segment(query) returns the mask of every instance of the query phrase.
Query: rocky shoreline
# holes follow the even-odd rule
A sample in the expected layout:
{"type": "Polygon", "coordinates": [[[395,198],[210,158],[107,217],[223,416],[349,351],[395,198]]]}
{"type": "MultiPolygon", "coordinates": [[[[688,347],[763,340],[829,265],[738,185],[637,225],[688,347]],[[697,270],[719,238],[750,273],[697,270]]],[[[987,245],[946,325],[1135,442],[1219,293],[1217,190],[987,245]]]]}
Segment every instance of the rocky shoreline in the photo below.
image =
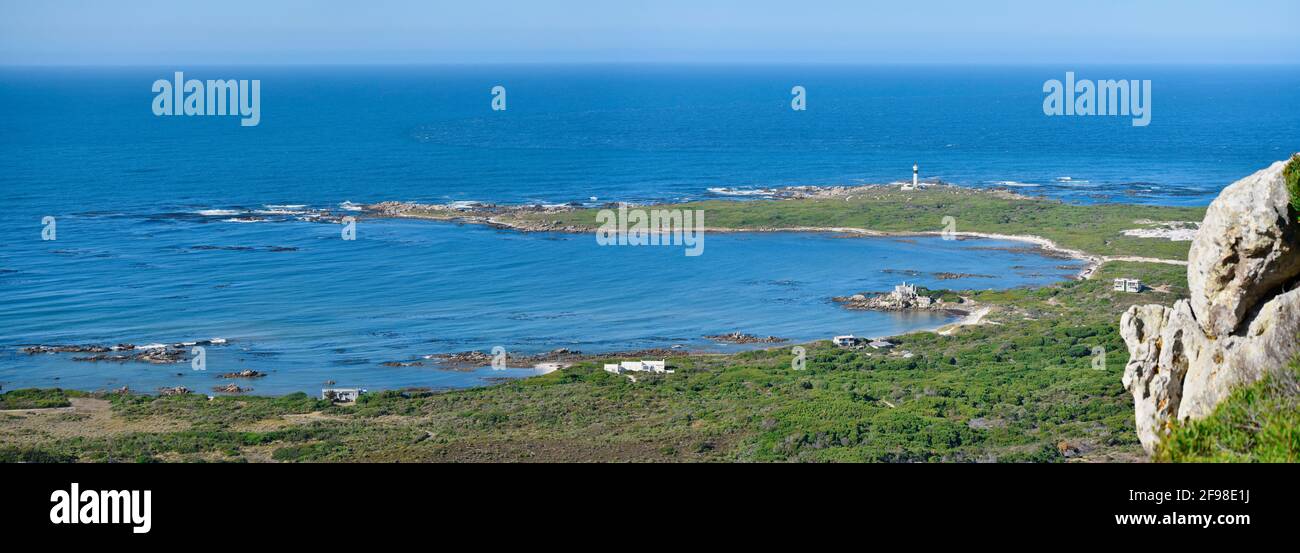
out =
{"type": "Polygon", "coordinates": [[[570,204],[560,206],[535,204],[519,205],[504,205],[480,202],[455,202],[448,204],[426,204],[410,202],[388,201],[360,206],[365,216],[377,218],[408,218],[478,224],[524,232],[556,232],[579,233],[589,231],[589,228],[573,225],[565,225],[557,220],[549,222],[532,221],[519,215],[528,214],[567,213],[583,206],[570,204]]]}
{"type": "Polygon", "coordinates": [[[32,345],[21,347],[19,351],[28,355],[65,354],[90,354],[72,357],[73,361],[94,362],[138,362],[154,364],[173,364],[185,361],[190,354],[190,348],[227,345],[228,341],[222,338],[215,338],[210,340],[192,341],[169,344],[160,343],[141,345],[126,343],[109,346],[94,344],[52,345],[32,345]]]}
{"type": "MultiPolygon", "coordinates": [[[[561,348],[536,354],[506,354],[506,366],[512,368],[526,368],[546,364],[555,365],[555,368],[563,368],[579,362],[592,361],[614,358],[662,359],[671,356],[691,355],[699,352],[668,348],[655,348],[639,350],[591,354],[565,348],[561,348]]],[[[418,360],[384,362],[380,365],[391,367],[421,367],[430,366],[446,370],[476,370],[492,364],[493,354],[477,350],[459,352],[424,355],[418,360]]]]}
{"type": "Polygon", "coordinates": [[[777,343],[787,342],[789,339],[773,336],[768,336],[764,337],[738,332],[718,335],[707,335],[703,338],[719,343],[736,344],[777,343]]]}
{"type": "Polygon", "coordinates": [[[886,293],[861,293],[848,296],[838,296],[831,299],[846,309],[857,310],[888,311],[941,311],[960,316],[969,314],[968,309],[955,307],[959,305],[965,305],[965,299],[959,303],[947,302],[941,297],[931,297],[928,290],[911,285],[903,284],[895,287],[893,291],[886,293]]]}

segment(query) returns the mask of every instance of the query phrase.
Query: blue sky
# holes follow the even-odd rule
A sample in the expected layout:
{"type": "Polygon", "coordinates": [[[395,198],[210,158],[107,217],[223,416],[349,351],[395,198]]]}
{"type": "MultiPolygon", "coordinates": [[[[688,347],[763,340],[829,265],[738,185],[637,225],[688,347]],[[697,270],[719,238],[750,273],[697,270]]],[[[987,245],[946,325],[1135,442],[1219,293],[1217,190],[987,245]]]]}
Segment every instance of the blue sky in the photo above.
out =
{"type": "Polygon", "coordinates": [[[1038,63],[1300,63],[1300,41],[1295,35],[1300,3],[1295,0],[1178,1],[1166,0],[984,0],[901,0],[886,2],[867,0],[495,0],[223,0],[196,2],[132,0],[0,0],[0,65],[198,64],[583,62],[1038,63]]]}

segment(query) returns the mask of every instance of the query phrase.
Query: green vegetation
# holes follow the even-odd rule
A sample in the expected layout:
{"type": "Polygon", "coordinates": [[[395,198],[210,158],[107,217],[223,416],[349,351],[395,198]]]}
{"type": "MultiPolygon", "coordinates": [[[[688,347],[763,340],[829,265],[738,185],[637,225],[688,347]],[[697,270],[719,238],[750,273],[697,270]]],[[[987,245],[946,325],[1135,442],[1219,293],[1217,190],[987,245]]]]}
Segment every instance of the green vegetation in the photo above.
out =
{"type": "Polygon", "coordinates": [[[218,396],[209,401],[204,395],[171,396],[167,401],[157,401],[153,396],[115,394],[110,397],[115,411],[129,420],[152,415],[183,419],[197,426],[220,426],[262,420],[269,417],[290,414],[301,414],[329,408],[329,402],[312,398],[300,392],[284,396],[251,398],[235,396],[218,396]]]}
{"type": "Polygon", "coordinates": [[[1294,154],[1285,167],[1283,173],[1286,186],[1290,194],[1292,207],[1300,214],[1300,154],[1294,154]]]}
{"type": "Polygon", "coordinates": [[[68,398],[86,394],[71,392],[57,389],[26,389],[14,390],[0,394],[0,410],[31,409],[65,407],[72,405],[68,398]]]}
{"type": "Polygon", "coordinates": [[[454,392],[404,390],[369,393],[354,405],[332,405],[298,394],[283,397],[109,396],[113,431],[92,430],[103,421],[0,420],[0,460],[157,461],[727,461],[1062,461],[1070,459],[1136,459],[1142,456],[1133,427],[1132,403],[1119,381],[1127,353],[1117,332],[1119,314],[1132,303],[1173,302],[1185,293],[1184,267],[1141,263],[1107,263],[1095,280],[1067,282],[1045,288],[960,292],[963,296],[994,309],[985,319],[997,324],[966,327],[950,336],[921,331],[896,338],[895,353],[835,348],[827,342],[808,343],[806,370],[791,370],[791,348],[669,358],[677,373],[632,381],[600,370],[601,359],[539,377],[454,392]],[[1135,276],[1165,291],[1127,294],[1110,291],[1109,277],[1135,276]],[[1097,359],[1094,348],[1105,348],[1104,364],[1097,359]]]}
{"type": "Polygon", "coordinates": [[[1169,461],[1190,462],[1300,462],[1300,358],[1288,367],[1250,386],[1237,389],[1206,418],[1177,425],[1158,453],[1158,458],[1169,461]]]}
{"type": "MultiPolygon", "coordinates": [[[[1182,260],[1187,258],[1189,243],[1163,239],[1123,236],[1123,230],[1145,227],[1137,221],[1201,221],[1206,208],[1145,206],[1116,204],[1076,205],[1045,199],[1017,197],[1004,193],[940,186],[914,191],[903,191],[895,187],[881,187],[846,197],[769,201],[711,201],[651,207],[646,209],[703,209],[707,228],[749,229],[809,227],[826,228],[858,228],[886,232],[937,232],[946,228],[942,218],[950,216],[955,219],[956,231],[1039,236],[1052,240],[1063,247],[1100,255],[1127,255],[1182,260]]],[[[595,228],[597,209],[588,209],[563,213],[527,214],[523,216],[534,222],[559,221],[564,225],[595,228]]]]}

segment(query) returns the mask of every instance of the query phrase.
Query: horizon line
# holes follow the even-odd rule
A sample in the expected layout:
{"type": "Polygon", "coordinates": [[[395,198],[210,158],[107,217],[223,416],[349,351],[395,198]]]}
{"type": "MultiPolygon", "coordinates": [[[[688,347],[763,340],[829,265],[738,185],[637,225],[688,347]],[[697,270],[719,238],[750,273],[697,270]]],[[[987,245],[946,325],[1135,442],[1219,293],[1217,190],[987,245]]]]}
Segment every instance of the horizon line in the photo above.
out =
{"type": "Polygon", "coordinates": [[[684,60],[566,60],[544,61],[534,60],[498,61],[382,61],[360,62],[259,62],[253,61],[180,63],[168,62],[92,63],[12,63],[0,62],[0,68],[155,68],[184,65],[191,67],[415,67],[442,66],[604,66],[615,65],[638,66],[788,66],[895,67],[924,66],[935,67],[1036,67],[1069,65],[1082,66],[1148,66],[1205,67],[1285,67],[1300,66],[1300,61],[1208,62],[1180,61],[1029,61],[1022,62],[918,61],[891,62],[887,61],[815,61],[713,60],[700,61],[684,60]]]}

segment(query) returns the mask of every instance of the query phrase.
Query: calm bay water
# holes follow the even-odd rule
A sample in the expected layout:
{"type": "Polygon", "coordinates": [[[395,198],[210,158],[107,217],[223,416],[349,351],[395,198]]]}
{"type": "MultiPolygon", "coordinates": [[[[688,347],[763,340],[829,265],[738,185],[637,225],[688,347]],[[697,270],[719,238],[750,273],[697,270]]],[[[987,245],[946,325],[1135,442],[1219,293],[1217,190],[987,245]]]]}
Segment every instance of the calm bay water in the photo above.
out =
{"type": "Polygon", "coordinates": [[[970,68],[503,66],[499,67],[0,69],[0,181],[7,223],[0,226],[0,382],[6,388],[57,385],[90,390],[123,385],[146,391],[168,384],[207,390],[213,373],[250,368],[272,373],[252,385],[260,392],[316,391],[325,380],[373,388],[477,385],[493,377],[531,375],[527,369],[467,372],[381,366],[382,362],[499,345],[526,354],[562,347],[592,352],[671,346],[716,350],[701,335],[735,331],[805,340],[845,333],[876,336],[939,325],[937,316],[848,312],[828,302],[830,296],[888,288],[905,278],[930,286],[986,288],[1045,284],[1075,272],[1061,262],[1016,250],[1021,244],[975,241],[848,239],[811,234],[707,235],[705,255],[688,259],[679,249],[599,247],[589,235],[523,234],[470,226],[411,221],[366,221],[356,242],[342,242],[336,225],[302,222],[232,223],[200,211],[284,204],[324,207],[381,200],[534,202],[679,200],[710,197],[709,188],[886,182],[910,178],[911,163],[920,162],[923,175],[969,186],[1003,186],[1070,200],[1204,205],[1226,183],[1287,155],[1300,128],[1296,68],[970,68]],[[1070,69],[1084,78],[1142,78],[1155,83],[1151,126],[1132,128],[1127,118],[1046,118],[1041,111],[1041,84],[1070,69]],[[181,69],[194,78],[262,79],[262,125],[244,129],[235,117],[157,118],[150,113],[151,83],[181,69]],[[171,342],[224,337],[232,343],[209,351],[209,375],[176,366],[73,362],[66,356],[25,356],[15,347],[33,343],[171,342]],[[808,112],[791,112],[788,92],[795,83],[808,88],[808,112]],[[508,111],[490,111],[490,88],[500,83],[508,88],[508,111]],[[58,241],[40,241],[41,217],[58,218],[58,241]],[[934,272],[975,273],[990,276],[939,282],[934,272]]]}

